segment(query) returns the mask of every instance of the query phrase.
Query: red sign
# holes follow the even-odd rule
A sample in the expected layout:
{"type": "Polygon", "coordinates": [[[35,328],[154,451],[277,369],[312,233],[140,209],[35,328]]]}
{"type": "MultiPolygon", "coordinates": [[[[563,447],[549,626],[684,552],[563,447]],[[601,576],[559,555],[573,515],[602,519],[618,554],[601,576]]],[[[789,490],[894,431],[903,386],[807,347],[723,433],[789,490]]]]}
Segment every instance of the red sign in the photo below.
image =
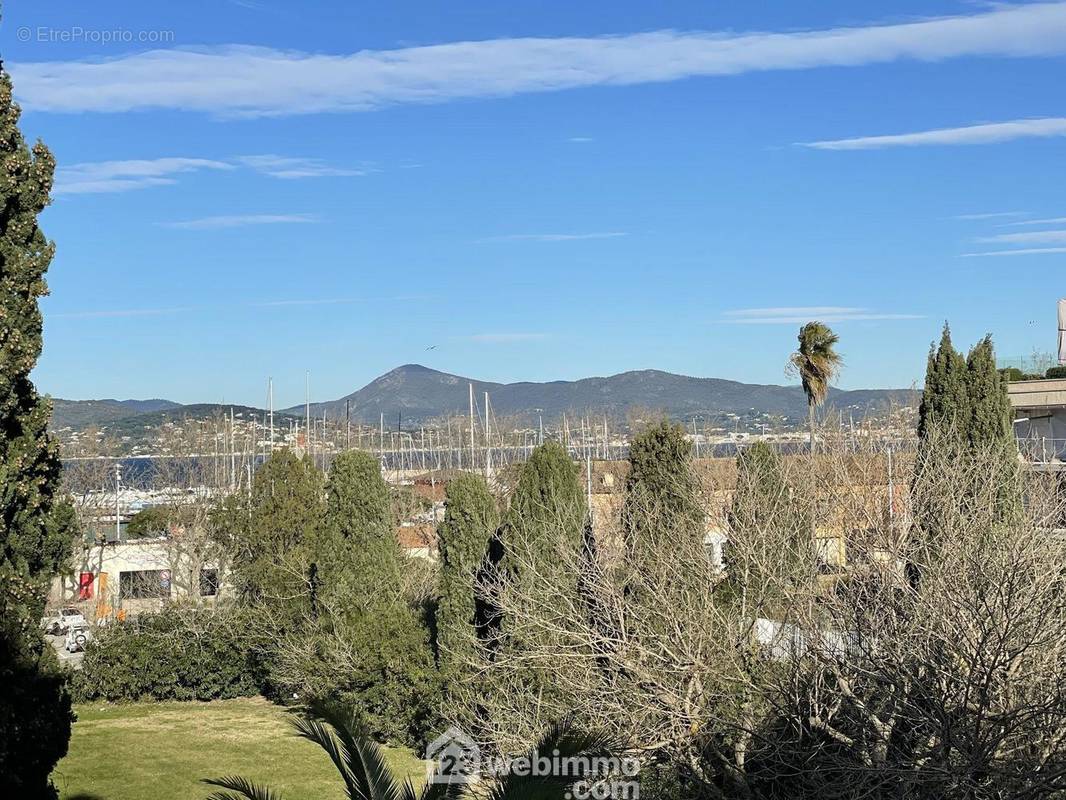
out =
{"type": "Polygon", "coordinates": [[[78,592],[78,599],[83,601],[92,599],[93,595],[93,590],[94,574],[90,572],[82,572],[79,577],[78,592]]]}

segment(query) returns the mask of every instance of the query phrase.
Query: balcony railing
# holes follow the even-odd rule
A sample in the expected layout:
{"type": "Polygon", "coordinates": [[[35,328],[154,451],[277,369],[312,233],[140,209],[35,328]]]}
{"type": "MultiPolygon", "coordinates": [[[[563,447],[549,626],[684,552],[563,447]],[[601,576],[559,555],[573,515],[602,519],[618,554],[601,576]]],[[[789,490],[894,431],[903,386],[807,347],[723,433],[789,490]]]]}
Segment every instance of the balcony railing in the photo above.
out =
{"type": "Polygon", "coordinates": [[[1018,446],[1022,456],[1027,462],[1043,464],[1058,462],[1066,462],[1066,439],[1041,437],[1018,438],[1018,446]]]}

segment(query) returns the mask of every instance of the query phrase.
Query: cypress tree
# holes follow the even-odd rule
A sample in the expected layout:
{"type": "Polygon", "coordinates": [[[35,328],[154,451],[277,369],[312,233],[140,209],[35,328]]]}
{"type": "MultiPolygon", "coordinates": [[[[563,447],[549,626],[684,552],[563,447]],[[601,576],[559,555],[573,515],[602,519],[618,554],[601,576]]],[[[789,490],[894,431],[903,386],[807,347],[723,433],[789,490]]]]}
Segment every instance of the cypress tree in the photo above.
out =
{"type": "Polygon", "coordinates": [[[930,353],[925,388],[919,411],[919,448],[912,489],[916,520],[926,533],[935,536],[940,514],[966,512],[984,501],[979,498],[992,496],[993,502],[987,507],[1003,520],[1018,512],[1021,507],[1021,491],[1011,409],[1005,377],[997,370],[991,336],[986,336],[972,348],[965,359],[951,344],[949,329],[946,324],[939,347],[930,353]],[[956,460],[975,458],[1000,466],[995,475],[985,475],[972,486],[954,487],[963,506],[944,505],[946,499],[936,483],[945,466],[956,460]]]}
{"type": "Polygon", "coordinates": [[[579,480],[579,470],[560,443],[549,441],[537,447],[523,465],[511,499],[502,536],[504,550],[502,568],[514,578],[519,574],[522,558],[529,559],[550,571],[556,560],[556,548],[561,544],[579,550],[583,544],[587,507],[585,494],[579,480]]]}
{"type": "Polygon", "coordinates": [[[485,613],[476,597],[475,580],[499,526],[499,515],[495,501],[485,481],[478,475],[463,473],[449,484],[446,491],[445,517],[438,529],[438,547],[440,555],[440,590],[435,615],[439,660],[444,672],[451,674],[462,668],[463,663],[474,656],[474,645],[478,629],[484,622],[485,613]]]}
{"type": "Polygon", "coordinates": [[[765,571],[770,568],[780,576],[786,576],[809,550],[813,542],[813,524],[808,507],[788,478],[782,458],[769,444],[760,441],[741,451],[736,458],[736,488],[727,516],[729,529],[726,560],[729,577],[729,589],[741,593],[750,585],[764,585],[765,571]]]}
{"type": "Polygon", "coordinates": [[[991,336],[987,336],[971,349],[966,359],[953,347],[949,327],[945,326],[939,346],[930,351],[923,395],[919,409],[918,438],[924,442],[932,438],[935,430],[939,435],[950,434],[960,443],[974,447],[1013,442],[1012,415],[1005,377],[996,369],[994,349],[991,336]]]}
{"type": "Polygon", "coordinates": [[[756,533],[767,525],[784,523],[792,507],[793,491],[784,473],[784,466],[778,453],[767,442],[759,441],[741,451],[736,458],[737,480],[736,490],[728,514],[730,530],[756,533]]]}
{"type": "Polygon", "coordinates": [[[623,533],[632,554],[646,547],[660,549],[665,546],[686,547],[693,543],[679,541],[679,534],[695,534],[700,540],[697,546],[702,546],[702,528],[703,512],[699,502],[698,482],[693,470],[690,445],[681,426],[665,420],[636,436],[630,444],[629,471],[625,487],[625,498],[622,515],[623,533]]]}
{"type": "Polygon", "coordinates": [[[996,517],[1001,521],[1016,519],[1023,506],[1017,445],[1013,429],[1013,413],[1008,393],[1006,377],[997,370],[992,337],[988,335],[970,350],[967,362],[968,370],[968,388],[971,416],[967,442],[972,452],[985,453],[994,471],[988,478],[988,485],[977,490],[978,497],[990,488],[993,492],[992,508],[996,517]]]}
{"type": "Polygon", "coordinates": [[[18,127],[20,109],[13,101],[10,77],[0,68],[0,320],[0,581],[0,774],[8,794],[29,800],[56,797],[49,776],[56,762],[65,754],[70,733],[70,701],[53,653],[36,630],[51,579],[67,563],[74,535],[73,510],[58,497],[61,466],[56,445],[47,432],[50,405],[41,399],[29,377],[42,349],[42,319],[37,300],[48,292],[44,278],[55,249],[37,225],[37,216],[49,204],[55,164],[52,154],[40,141],[29,150],[18,127]]]}
{"type": "MultiPolygon", "coordinates": [[[[578,591],[579,575],[578,561],[584,553],[587,512],[585,493],[579,479],[579,468],[559,443],[549,441],[537,447],[521,468],[499,536],[494,543],[490,556],[497,571],[490,570],[486,573],[498,582],[494,590],[520,608],[541,610],[560,596],[578,591]]],[[[485,634],[496,660],[506,663],[513,658],[521,659],[531,646],[544,645],[544,641],[532,642],[530,636],[555,638],[550,632],[522,630],[521,623],[494,604],[489,610],[485,634]]],[[[546,666],[529,664],[517,677],[520,683],[493,687],[490,691],[520,692],[523,697],[534,698],[542,709],[552,709],[558,698],[552,670],[546,666]]],[[[565,709],[555,708],[548,716],[565,713],[565,709]]],[[[562,614],[567,604],[561,603],[559,609],[562,614]]]]}
{"type": "Polygon", "coordinates": [[[224,544],[231,555],[234,580],[238,592],[245,602],[266,603],[282,618],[293,622],[309,610],[308,571],[313,561],[313,551],[323,523],[324,507],[324,486],[321,474],[307,458],[297,457],[290,449],[276,451],[256,472],[249,495],[235,494],[226,500],[215,519],[216,536],[224,544]]]}
{"type": "Polygon", "coordinates": [[[1014,442],[1012,413],[1005,377],[997,369],[991,335],[984,337],[970,352],[967,362],[967,387],[971,412],[971,421],[967,432],[970,445],[975,446],[994,444],[1010,444],[1014,442]]]}
{"type": "Polygon", "coordinates": [[[361,709],[374,733],[387,740],[412,745],[419,743],[437,709],[431,705],[436,695],[436,678],[428,630],[416,608],[407,599],[403,577],[406,558],[395,535],[388,485],[382,478],[378,461],[367,452],[349,451],[336,456],[331,467],[327,489],[325,523],[316,552],[322,610],[314,636],[326,658],[322,665],[330,671],[329,651],[342,642],[342,650],[355,655],[355,669],[339,674],[335,671],[316,676],[313,692],[323,699],[339,693],[361,709]]]}
{"type": "Polygon", "coordinates": [[[924,441],[938,428],[944,431],[951,431],[966,438],[972,414],[968,383],[968,370],[966,360],[953,346],[949,326],[945,322],[939,346],[931,350],[927,365],[926,381],[919,409],[918,435],[924,441]]]}
{"type": "Polygon", "coordinates": [[[354,603],[368,603],[373,600],[379,587],[389,587],[394,595],[401,580],[404,556],[394,531],[388,486],[381,475],[380,464],[371,454],[361,451],[348,451],[336,456],[330,469],[326,500],[325,532],[319,553],[324,582],[330,583],[324,571],[340,568],[337,580],[355,579],[355,583],[350,587],[330,586],[350,597],[354,603]]]}

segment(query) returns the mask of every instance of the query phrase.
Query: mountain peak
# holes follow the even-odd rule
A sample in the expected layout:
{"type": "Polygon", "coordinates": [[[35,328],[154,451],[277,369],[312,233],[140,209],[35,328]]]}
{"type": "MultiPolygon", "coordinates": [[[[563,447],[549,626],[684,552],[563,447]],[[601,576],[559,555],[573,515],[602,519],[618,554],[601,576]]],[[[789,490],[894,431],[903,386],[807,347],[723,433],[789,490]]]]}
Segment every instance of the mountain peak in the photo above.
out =
{"type": "Polygon", "coordinates": [[[395,368],[388,373],[389,374],[400,372],[420,372],[437,373],[438,371],[417,363],[408,363],[395,368]]]}

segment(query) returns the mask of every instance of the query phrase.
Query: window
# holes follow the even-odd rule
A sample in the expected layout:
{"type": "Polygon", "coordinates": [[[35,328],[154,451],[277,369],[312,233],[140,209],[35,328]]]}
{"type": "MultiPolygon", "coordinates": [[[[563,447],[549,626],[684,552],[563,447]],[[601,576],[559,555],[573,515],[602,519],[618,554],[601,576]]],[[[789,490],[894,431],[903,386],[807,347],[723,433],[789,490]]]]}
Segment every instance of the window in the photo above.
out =
{"type": "Polygon", "coordinates": [[[120,599],[140,599],[169,598],[171,585],[170,571],[165,570],[140,570],[120,573],[120,599]]]}
{"type": "Polygon", "coordinates": [[[219,585],[218,570],[214,568],[205,568],[200,570],[200,595],[206,597],[218,595],[219,585]]]}

